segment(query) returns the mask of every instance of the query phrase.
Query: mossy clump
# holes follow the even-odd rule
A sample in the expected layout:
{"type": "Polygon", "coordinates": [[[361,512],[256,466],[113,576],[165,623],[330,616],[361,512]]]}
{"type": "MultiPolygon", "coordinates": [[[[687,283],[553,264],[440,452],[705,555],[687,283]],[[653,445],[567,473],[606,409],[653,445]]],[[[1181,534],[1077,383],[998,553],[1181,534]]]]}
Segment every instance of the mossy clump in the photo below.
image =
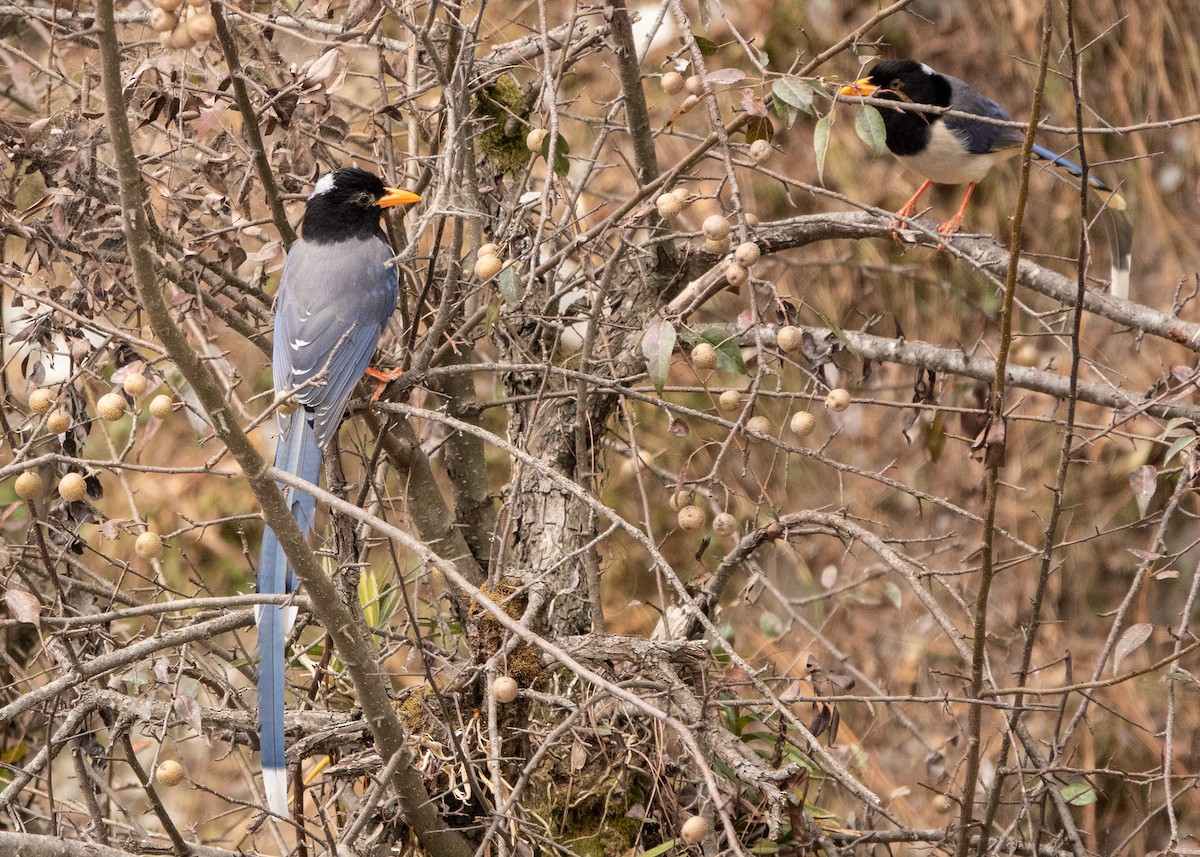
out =
{"type": "Polygon", "coordinates": [[[426,701],[432,692],[429,686],[421,686],[412,689],[395,707],[402,723],[412,732],[419,734],[427,734],[430,730],[429,717],[430,715],[426,701]]]}
{"type": "MultiPolygon", "coordinates": [[[[480,661],[485,660],[497,651],[505,638],[506,628],[478,601],[472,600],[469,607],[469,639],[472,650],[480,661]]],[[[528,603],[524,594],[517,594],[520,590],[519,584],[513,580],[503,578],[494,584],[486,584],[481,587],[481,592],[513,619],[519,619],[528,603]]]]}
{"type": "Polygon", "coordinates": [[[511,74],[503,74],[490,86],[482,90],[476,97],[475,104],[486,126],[479,138],[479,150],[490,164],[503,173],[516,173],[525,167],[532,155],[526,143],[530,102],[528,95],[511,74]]]}
{"type": "Polygon", "coordinates": [[[505,662],[508,674],[523,688],[532,688],[537,689],[545,677],[545,672],[538,649],[527,644],[521,643],[514,647],[513,651],[509,654],[505,662]]]}
{"type": "Polygon", "coordinates": [[[601,764],[602,754],[597,754],[580,770],[570,773],[565,769],[570,757],[550,762],[534,773],[527,804],[532,816],[559,821],[557,829],[547,832],[548,838],[567,847],[581,857],[623,857],[640,841],[642,847],[657,845],[656,827],[628,814],[630,809],[644,802],[644,795],[631,776],[633,770],[623,765],[601,764]]]}

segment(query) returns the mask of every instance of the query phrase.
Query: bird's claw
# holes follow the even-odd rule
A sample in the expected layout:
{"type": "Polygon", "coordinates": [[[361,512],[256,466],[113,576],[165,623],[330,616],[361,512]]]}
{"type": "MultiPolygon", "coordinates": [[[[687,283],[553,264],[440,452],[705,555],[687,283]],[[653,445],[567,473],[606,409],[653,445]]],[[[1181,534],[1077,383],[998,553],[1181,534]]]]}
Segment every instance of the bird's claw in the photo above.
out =
{"type": "Polygon", "coordinates": [[[373,379],[377,382],[376,387],[370,398],[371,403],[376,402],[389,384],[403,375],[404,373],[403,369],[395,368],[384,370],[369,367],[365,370],[365,374],[373,379]]]}

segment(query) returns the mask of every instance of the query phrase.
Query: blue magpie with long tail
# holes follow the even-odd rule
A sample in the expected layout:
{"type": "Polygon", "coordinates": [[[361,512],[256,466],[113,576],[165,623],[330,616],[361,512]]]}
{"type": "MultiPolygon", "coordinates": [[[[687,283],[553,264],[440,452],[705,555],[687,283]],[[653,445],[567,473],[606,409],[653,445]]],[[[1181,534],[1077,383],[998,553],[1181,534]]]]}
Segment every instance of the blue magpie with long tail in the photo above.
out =
{"type": "MultiPolygon", "coordinates": [[[[277,296],[272,367],[275,391],[292,399],[296,409],[280,408],[275,466],[313,484],[318,482],[323,451],[337,431],[349,396],[366,369],[398,299],[398,271],[390,264],[394,254],[379,223],[384,208],[415,203],[420,197],[407,191],[388,187],[375,175],[359,168],[343,168],[321,177],[307,201],[300,237],[288,251],[277,296]]],[[[287,817],[284,721],[285,638],[295,617],[295,609],[263,604],[257,610],[259,650],[258,713],[262,770],[268,805],[272,812],[287,817]]],[[[272,529],[264,529],[257,590],[264,594],[292,593],[297,580],[272,529]]],[[[294,518],[306,536],[312,529],[317,500],[302,490],[281,486],[294,518]]]]}
{"type": "MultiPolygon", "coordinates": [[[[885,108],[880,111],[884,125],[886,146],[898,159],[926,180],[912,197],[897,213],[899,217],[912,217],[919,199],[932,183],[968,185],[957,214],[937,228],[940,233],[951,234],[961,229],[962,218],[976,185],[999,162],[1018,153],[1025,137],[1023,130],[957,116],[885,108]]],[[[923,63],[906,59],[878,61],[866,76],[839,89],[840,96],[871,96],[893,101],[944,108],[989,119],[1012,120],[1011,115],[998,104],[956,77],[939,73],[923,63]]],[[[1088,185],[1102,203],[1106,217],[1111,259],[1111,293],[1122,298],[1128,298],[1133,239],[1133,229],[1124,197],[1089,172],[1088,185]]],[[[1040,145],[1033,145],[1033,156],[1055,168],[1056,174],[1079,186],[1081,167],[1040,145]]]]}

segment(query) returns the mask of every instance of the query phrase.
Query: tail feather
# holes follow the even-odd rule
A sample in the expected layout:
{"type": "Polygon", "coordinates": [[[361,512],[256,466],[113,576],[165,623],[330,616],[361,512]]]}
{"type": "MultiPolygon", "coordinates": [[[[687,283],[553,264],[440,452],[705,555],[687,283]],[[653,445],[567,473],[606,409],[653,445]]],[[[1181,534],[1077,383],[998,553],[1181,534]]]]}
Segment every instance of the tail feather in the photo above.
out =
{"type": "MultiPolygon", "coordinates": [[[[262,769],[268,807],[277,815],[288,816],[284,726],[284,704],[285,640],[296,616],[296,608],[262,604],[256,610],[259,650],[258,696],[259,700],[258,720],[262,769]]],[[[275,466],[314,484],[318,481],[322,454],[314,439],[312,413],[307,409],[281,419],[281,432],[276,451],[275,466]]],[[[296,579],[273,530],[269,527],[264,530],[257,588],[262,594],[289,594],[295,589],[296,579]]],[[[310,494],[290,487],[283,487],[291,511],[305,536],[312,530],[316,501],[310,494]]]]}
{"type": "MultiPolygon", "coordinates": [[[[1114,296],[1124,299],[1128,299],[1134,235],[1133,223],[1129,216],[1127,203],[1123,196],[1094,175],[1089,172],[1088,185],[1100,200],[1106,214],[1106,226],[1111,259],[1111,273],[1110,290],[1114,296]]],[[[1082,168],[1066,158],[1038,145],[1033,146],[1033,155],[1062,171],[1054,173],[1061,176],[1063,172],[1075,178],[1074,186],[1078,187],[1078,180],[1082,175],[1082,168]]]]}

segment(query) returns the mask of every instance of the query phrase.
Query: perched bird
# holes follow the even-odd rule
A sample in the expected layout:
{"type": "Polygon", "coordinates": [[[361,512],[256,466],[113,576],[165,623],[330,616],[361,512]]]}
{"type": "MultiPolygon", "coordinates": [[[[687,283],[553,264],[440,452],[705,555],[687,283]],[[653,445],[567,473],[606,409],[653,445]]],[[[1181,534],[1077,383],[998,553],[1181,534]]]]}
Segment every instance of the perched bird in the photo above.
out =
{"type": "MultiPolygon", "coordinates": [[[[1018,154],[1026,136],[1022,130],[956,116],[901,110],[881,109],[888,149],[904,164],[926,179],[909,201],[896,213],[901,217],[911,217],[921,196],[933,184],[967,184],[967,190],[956,214],[937,229],[942,234],[952,234],[961,228],[962,218],[975,187],[997,162],[1018,154]]],[[[995,120],[1011,120],[1012,116],[998,104],[958,78],[940,73],[922,63],[907,59],[878,61],[867,76],[839,89],[840,96],[871,96],[892,101],[946,108],[995,120]]],[[[1111,293],[1122,298],[1128,297],[1133,235],[1124,197],[1089,173],[1089,186],[1099,197],[1108,216],[1109,243],[1112,256],[1111,293]]],[[[1033,146],[1033,156],[1074,177],[1077,188],[1081,167],[1041,146],[1033,146]]]]}
{"type": "MultiPolygon", "coordinates": [[[[280,410],[275,466],[314,484],[319,478],[322,452],[337,431],[348,398],[367,367],[386,324],[397,305],[399,272],[388,264],[394,254],[379,223],[383,208],[414,203],[420,198],[408,191],[386,187],[376,175],[357,168],[344,168],[321,177],[307,200],[300,238],[288,250],[277,296],[272,367],[275,391],[295,401],[295,411],[280,410]]],[[[264,604],[257,609],[260,666],[258,680],[260,745],[264,784],[270,810],[287,817],[284,732],[284,643],[296,609],[264,604]]],[[[264,530],[257,588],[263,594],[292,593],[297,582],[272,529],[264,530]]],[[[281,486],[290,509],[305,535],[312,529],[317,500],[303,491],[281,486]]]]}

